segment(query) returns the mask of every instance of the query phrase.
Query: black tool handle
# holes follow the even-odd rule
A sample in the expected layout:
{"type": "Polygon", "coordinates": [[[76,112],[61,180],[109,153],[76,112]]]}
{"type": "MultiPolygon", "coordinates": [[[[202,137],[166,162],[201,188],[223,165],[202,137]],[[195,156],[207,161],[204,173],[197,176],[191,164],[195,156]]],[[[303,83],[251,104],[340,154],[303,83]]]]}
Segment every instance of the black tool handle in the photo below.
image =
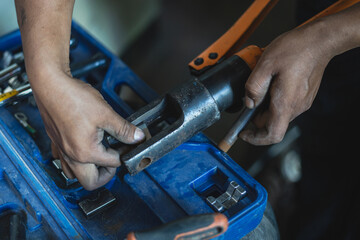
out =
{"type": "Polygon", "coordinates": [[[226,231],[228,227],[228,221],[225,215],[218,213],[212,214],[206,214],[190,216],[179,220],[162,225],[159,227],[145,231],[137,232],[132,232],[127,235],[127,240],[149,240],[170,239],[183,240],[198,240],[211,239],[218,236],[226,231]]]}

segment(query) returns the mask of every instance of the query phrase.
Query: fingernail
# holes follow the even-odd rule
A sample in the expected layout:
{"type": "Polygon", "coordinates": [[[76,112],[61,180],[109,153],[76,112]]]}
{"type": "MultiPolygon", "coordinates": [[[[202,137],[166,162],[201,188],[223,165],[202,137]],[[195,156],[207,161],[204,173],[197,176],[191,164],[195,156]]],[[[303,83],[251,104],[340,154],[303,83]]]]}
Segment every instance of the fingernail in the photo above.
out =
{"type": "Polygon", "coordinates": [[[138,128],[136,128],[134,135],[134,140],[137,142],[143,140],[145,136],[144,132],[140,129],[138,128]]]}
{"type": "Polygon", "coordinates": [[[254,102],[251,98],[247,97],[246,98],[246,106],[251,109],[254,108],[254,102]]]}

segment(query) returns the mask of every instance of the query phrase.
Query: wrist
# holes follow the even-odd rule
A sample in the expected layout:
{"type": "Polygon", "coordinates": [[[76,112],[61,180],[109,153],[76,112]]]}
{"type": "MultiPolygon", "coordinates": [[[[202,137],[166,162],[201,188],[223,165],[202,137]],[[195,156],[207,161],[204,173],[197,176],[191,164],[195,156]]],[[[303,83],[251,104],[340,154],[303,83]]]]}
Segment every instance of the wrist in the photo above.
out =
{"type": "Polygon", "coordinates": [[[327,16],[316,21],[312,24],[313,32],[317,37],[318,44],[317,44],[322,51],[327,52],[330,57],[331,58],[344,52],[349,50],[360,46],[360,22],[357,17],[360,13],[360,4],[351,8],[332,15],[327,16]]]}
{"type": "Polygon", "coordinates": [[[73,81],[68,72],[63,68],[59,67],[59,65],[52,63],[44,63],[37,66],[33,65],[28,71],[27,69],[28,78],[34,93],[38,98],[41,98],[47,95],[46,99],[53,94],[49,93],[61,92],[67,86],[70,81],[73,81]]]}

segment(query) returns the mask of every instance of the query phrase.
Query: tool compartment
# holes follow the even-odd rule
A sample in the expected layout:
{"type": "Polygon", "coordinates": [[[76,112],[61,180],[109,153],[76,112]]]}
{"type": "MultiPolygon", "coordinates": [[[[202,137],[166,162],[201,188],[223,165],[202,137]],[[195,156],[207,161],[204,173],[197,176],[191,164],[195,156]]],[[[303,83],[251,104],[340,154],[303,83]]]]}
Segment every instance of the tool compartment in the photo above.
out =
{"type": "MultiPolygon", "coordinates": [[[[84,190],[78,182],[66,178],[58,164],[52,156],[50,140],[46,134],[39,112],[34,102],[27,98],[0,108],[0,221],[9,222],[12,218],[17,219],[20,233],[24,231],[28,240],[43,237],[98,239],[122,239],[130,231],[147,229],[188,215],[215,212],[219,204],[223,213],[228,217],[230,225],[228,231],[218,239],[238,239],[256,227],[261,220],[267,202],[267,194],[264,188],[251,177],[227,155],[216,148],[206,136],[200,133],[137,175],[131,177],[123,167],[119,168],[114,178],[102,188],[91,192],[84,190]],[[14,115],[17,113],[25,114],[28,123],[37,133],[29,132],[14,115]]],[[[70,61],[72,72],[78,63],[85,62],[94,57],[101,57],[105,62],[104,66],[79,74],[81,80],[89,83],[99,90],[115,111],[125,118],[142,106],[157,97],[156,93],[133,73],[124,63],[83,30],[79,25],[73,23],[71,37],[76,41],[70,51],[70,61]]],[[[0,38],[0,52],[9,51],[13,53],[21,51],[21,40],[19,30],[0,38]]]]}

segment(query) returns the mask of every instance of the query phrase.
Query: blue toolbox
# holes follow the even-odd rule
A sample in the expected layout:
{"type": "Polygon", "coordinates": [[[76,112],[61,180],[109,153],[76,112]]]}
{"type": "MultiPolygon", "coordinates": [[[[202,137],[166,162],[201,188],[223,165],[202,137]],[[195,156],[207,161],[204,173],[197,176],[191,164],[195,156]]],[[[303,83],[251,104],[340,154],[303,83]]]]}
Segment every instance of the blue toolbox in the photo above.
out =
{"type": "MultiPolygon", "coordinates": [[[[229,226],[226,232],[217,239],[240,239],[256,227],[262,219],[267,201],[267,194],[264,188],[226,154],[218,149],[215,144],[202,133],[196,135],[144,170],[134,176],[129,175],[124,167],[119,168],[114,178],[102,188],[90,192],[85,190],[75,179],[68,179],[62,171],[58,160],[52,157],[50,141],[46,133],[38,110],[28,86],[18,96],[0,107],[0,235],[6,239],[13,233],[22,239],[124,239],[129,232],[150,228],[191,215],[220,212],[228,218],[229,226]]],[[[121,60],[106,49],[74,22],[72,26],[72,32],[70,44],[70,60],[73,75],[89,83],[101,92],[110,105],[122,116],[126,118],[141,106],[156,98],[157,94],[131,71],[121,60]]],[[[26,73],[21,71],[23,61],[20,32],[16,30],[0,38],[0,53],[11,54],[13,65],[7,66],[9,73],[16,73],[17,78],[7,78],[8,73],[0,68],[0,84],[6,82],[26,85],[26,73]]]]}

